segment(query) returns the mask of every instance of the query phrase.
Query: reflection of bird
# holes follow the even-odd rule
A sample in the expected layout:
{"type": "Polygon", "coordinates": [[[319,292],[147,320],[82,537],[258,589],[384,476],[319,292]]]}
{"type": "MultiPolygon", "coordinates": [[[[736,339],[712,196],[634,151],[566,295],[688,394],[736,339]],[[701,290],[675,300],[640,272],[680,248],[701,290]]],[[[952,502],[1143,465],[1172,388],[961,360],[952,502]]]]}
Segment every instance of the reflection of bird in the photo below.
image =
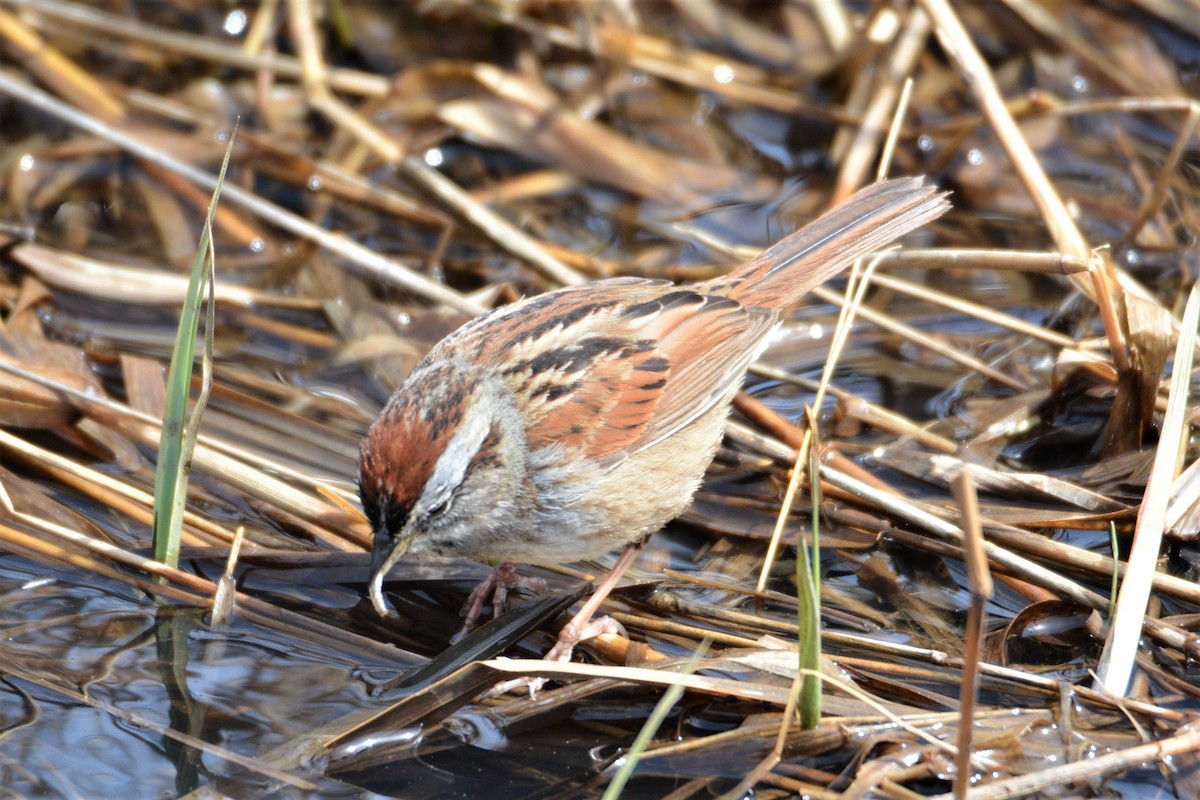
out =
{"type": "Polygon", "coordinates": [[[437,555],[503,561],[496,575],[514,574],[510,562],[545,564],[579,561],[626,547],[613,572],[563,634],[549,657],[567,658],[594,611],[648,535],[685,510],[719,444],[732,397],[779,318],[780,311],[860,257],[941,215],[950,205],[935,189],[912,177],[873,184],[725,277],[680,288],[666,281],[618,278],[547,293],[483,314],[442,340],[419,364],[392,397],[362,444],[360,493],[374,533],[370,596],[379,613],[387,613],[381,590],[383,576],[403,556],[437,555]]]}

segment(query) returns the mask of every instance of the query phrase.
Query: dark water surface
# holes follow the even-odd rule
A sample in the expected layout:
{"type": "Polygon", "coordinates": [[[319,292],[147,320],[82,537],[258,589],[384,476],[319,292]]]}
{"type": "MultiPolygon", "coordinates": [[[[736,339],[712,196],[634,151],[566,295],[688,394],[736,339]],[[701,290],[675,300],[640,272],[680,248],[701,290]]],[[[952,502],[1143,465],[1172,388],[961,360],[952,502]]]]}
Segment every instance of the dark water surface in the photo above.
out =
{"type": "MultiPolygon", "coordinates": [[[[279,611],[240,607],[229,626],[212,625],[208,610],[146,585],[144,575],[72,567],[62,553],[33,560],[27,547],[6,538],[0,573],[0,796],[17,797],[395,796],[433,798],[598,796],[662,691],[627,685],[560,702],[482,702],[458,667],[499,654],[536,658],[548,648],[556,616],[466,656],[449,649],[464,598],[485,567],[403,565],[387,588],[400,616],[381,622],[363,599],[367,554],[314,522],[198,468],[188,508],[229,530],[245,525],[251,545],[238,570],[239,590],[279,611]],[[394,683],[420,666],[446,682],[427,695],[394,683]],[[421,714],[400,701],[430,696],[421,714]]],[[[793,113],[754,104],[559,45],[449,4],[327,3],[321,38],[332,65],[372,73],[399,87],[381,96],[342,94],[390,136],[469,190],[511,190],[488,205],[542,241],[585,256],[584,273],[701,278],[733,261],[724,245],[765,246],[817,213],[836,179],[829,153],[863,61],[822,58],[805,25],[788,28],[796,46],[779,55],[784,12],[764,4],[716,4],[752,28],[707,26],[683,4],[631,4],[652,36],[768,72],[759,83],[803,100],[793,113]],[[480,96],[480,63],[552,88],[557,103],[630,139],[698,162],[728,185],[637,195],[624,168],[458,130],[440,116],[455,100],[480,96]],[[522,196],[518,179],[532,175],[553,187],[522,196]]],[[[257,83],[253,74],[152,43],[135,44],[58,23],[37,28],[78,63],[140,104],[128,127],[151,129],[161,146],[214,170],[230,122],[240,116],[244,139],[231,181],[463,292],[497,286],[485,304],[545,290],[549,283],[379,159],[357,152],[348,135],[306,105],[294,79],[257,83]],[[371,184],[439,211],[441,222],[398,211],[392,199],[332,188],[313,160],[332,159],[371,184]]],[[[220,305],[215,336],[216,390],[203,430],[354,496],[356,443],[399,375],[466,316],[436,309],[271,226],[256,224],[249,239],[217,226],[218,280],[306,302],[294,307],[220,305]]],[[[1127,504],[1140,499],[1155,427],[1124,469],[1098,475],[1113,385],[1059,373],[1059,347],[894,292],[874,290],[867,303],[1024,383],[1025,391],[999,384],[896,334],[859,322],[833,377],[839,389],[913,419],[996,469],[1054,474],[1127,504]],[[990,436],[1011,409],[1020,426],[990,436]]],[[[204,201],[173,205],[185,235],[180,249],[157,178],[134,159],[56,119],[3,97],[4,244],[31,240],[58,251],[185,275],[204,201]]],[[[743,449],[724,448],[688,517],[654,538],[614,605],[628,615],[703,627],[729,636],[794,638],[795,548],[785,547],[762,602],[750,597],[783,490],[782,469],[743,449]],[[703,616],[702,607],[757,616],[762,626],[703,616]]],[[[996,715],[981,751],[1026,773],[1140,744],[1127,719],[1073,699],[1069,687],[1090,685],[1100,645],[1087,611],[1000,583],[989,606],[988,660],[1059,681],[1061,698],[997,680],[985,683],[980,698],[996,715]]],[[[826,630],[961,657],[971,586],[962,562],[903,536],[912,531],[837,496],[827,497],[821,563],[826,630]]],[[[0,354],[84,373],[114,399],[132,402],[135,358],[167,363],[177,308],[40,282],[7,251],[0,265],[0,354]]],[[[909,246],[1050,248],[1048,234],[972,104],[950,90],[940,51],[930,43],[923,74],[933,83],[900,144],[893,174],[923,174],[953,193],[956,211],[909,246]]],[[[1082,226],[1095,242],[1119,240],[1146,186],[1123,159],[1134,150],[1138,170],[1160,162],[1176,135],[1175,119],[1044,115],[1028,124],[1049,172],[1070,192],[1082,226]]],[[[800,782],[844,791],[871,758],[938,765],[905,785],[927,795],[950,790],[949,762],[893,727],[826,742],[792,739],[783,765],[750,796],[794,796],[800,782]]],[[[939,274],[911,268],[903,277],[1085,342],[1103,335],[1094,309],[1062,277],[966,268],[939,274]]],[[[1005,13],[963,9],[1014,98],[1036,92],[1069,102],[1123,95],[1058,50],[1046,51],[1005,13]]],[[[761,731],[713,748],[671,751],[643,762],[625,797],[720,797],[768,753],[775,733],[761,731]]],[[[148,523],[3,449],[0,462],[13,497],[43,498],[46,517],[134,552],[149,549],[148,523]]],[[[914,656],[887,658],[837,639],[826,646],[841,671],[897,707],[948,714],[958,708],[959,673],[914,656]]],[[[153,449],[67,413],[60,419],[3,423],[3,429],[138,489],[153,488],[153,449]]],[[[843,454],[907,496],[950,508],[944,485],[912,468],[931,455],[904,438],[846,420],[845,405],[827,397],[822,419],[843,454]]],[[[236,47],[258,6],[159,1],[86,5],[236,47]]],[[[778,706],[690,692],[668,715],[656,742],[685,745],[778,718],[778,706]]],[[[1114,259],[1172,305],[1197,264],[1183,223],[1151,242],[1117,243],[1114,259]]],[[[821,378],[837,310],[814,301],[790,317],[763,361],[811,381],[821,378]]],[[[1192,784],[1151,763],[1115,779],[1086,780],[1043,797],[1184,798],[1192,784]]],[[[1162,50],[1179,86],[1197,89],[1196,38],[1137,9],[1124,32],[1162,50]]],[[[1195,663],[1162,650],[1146,698],[1189,715],[1200,713],[1195,663]]],[[[746,389],[787,420],[798,420],[816,395],[780,380],[751,377],[746,389]]],[[[1113,550],[1106,526],[1026,525],[1044,536],[1107,556],[1113,550]]],[[[687,658],[699,637],[629,621],[634,635],[669,657],[687,658]]],[[[588,31],[597,9],[547,3],[540,22],[588,31]]],[[[191,547],[182,566],[215,581],[222,574],[224,547],[191,547]]],[[[711,672],[786,688],[791,678],[727,661],[711,672]]],[[[990,495],[988,511],[1059,509],[1047,500],[990,495]]],[[[1189,545],[1172,554],[1168,569],[1194,579],[1200,559],[1189,545]]],[[[283,11],[269,38],[281,53],[294,53],[283,11]]],[[[1166,597],[1163,615],[1196,614],[1200,606],[1166,597]]],[[[552,594],[576,590],[576,578],[550,574],[552,594]]],[[[1090,575],[1087,587],[1107,596],[1108,576],[1090,575]]],[[[1121,519],[1118,551],[1129,548],[1130,518],[1121,519]]],[[[929,727],[949,741],[956,722],[929,727]]]]}

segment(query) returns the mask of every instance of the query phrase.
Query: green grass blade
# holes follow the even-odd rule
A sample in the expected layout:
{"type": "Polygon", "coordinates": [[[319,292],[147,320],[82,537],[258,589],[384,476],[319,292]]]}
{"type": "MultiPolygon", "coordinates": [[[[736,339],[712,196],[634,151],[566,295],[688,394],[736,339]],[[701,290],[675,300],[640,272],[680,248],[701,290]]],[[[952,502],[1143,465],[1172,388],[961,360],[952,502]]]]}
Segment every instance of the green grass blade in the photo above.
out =
{"type": "Polygon", "coordinates": [[[1110,544],[1113,563],[1109,601],[1109,617],[1111,617],[1115,609],[1118,595],[1119,585],[1120,566],[1119,555],[1119,546],[1115,522],[1110,522],[1110,544]]]}
{"type": "MultiPolygon", "coordinates": [[[[800,669],[821,672],[821,637],[819,525],[820,492],[819,465],[819,446],[815,439],[816,424],[815,413],[810,406],[809,411],[809,430],[814,432],[814,441],[809,449],[810,461],[808,468],[810,477],[812,549],[801,535],[799,543],[800,554],[797,559],[798,639],[800,669]]],[[[799,703],[801,727],[807,731],[817,727],[821,720],[822,691],[821,681],[806,675],[801,685],[799,703]]]]}
{"type": "MultiPolygon", "coordinates": [[[[683,686],[674,683],[665,691],[631,745],[623,763],[606,788],[601,800],[615,800],[619,797],[632,774],[640,757],[672,708],[685,691],[683,686]]],[[[706,638],[699,645],[683,669],[682,674],[688,675],[695,671],[708,649],[711,640],[706,638]]]]}
{"type": "MultiPolygon", "coordinates": [[[[208,291],[208,307],[206,316],[205,361],[210,362],[214,315],[212,222],[228,166],[236,132],[236,127],[229,141],[194,258],[191,278],[181,313],[180,322],[169,368],[155,479],[155,506],[153,530],[154,554],[156,560],[173,567],[177,566],[189,468],[200,416],[203,410],[205,390],[185,428],[199,316],[206,286],[208,291]]],[[[205,364],[205,387],[211,382],[210,367],[205,364]]]]}

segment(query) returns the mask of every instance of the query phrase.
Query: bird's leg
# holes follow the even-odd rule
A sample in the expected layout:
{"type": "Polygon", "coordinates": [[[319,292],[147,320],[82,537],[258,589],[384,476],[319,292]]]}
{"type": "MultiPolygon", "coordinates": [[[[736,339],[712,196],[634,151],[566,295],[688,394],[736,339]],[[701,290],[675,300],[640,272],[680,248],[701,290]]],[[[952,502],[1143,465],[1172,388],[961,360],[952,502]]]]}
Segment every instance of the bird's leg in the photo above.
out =
{"type": "MultiPolygon", "coordinates": [[[[589,599],[571,620],[560,632],[557,642],[543,658],[547,661],[565,662],[570,660],[575,645],[582,641],[610,632],[623,633],[621,625],[607,615],[593,620],[592,616],[615,587],[620,579],[641,552],[649,538],[645,538],[637,542],[627,544],[610,571],[594,591],[589,599]]],[[[488,691],[484,696],[495,697],[526,686],[532,698],[547,683],[545,678],[522,677],[501,682],[488,691]]]]}
{"type": "Polygon", "coordinates": [[[452,643],[459,641],[476,626],[486,603],[491,598],[493,610],[493,618],[497,617],[505,610],[508,592],[513,589],[522,589],[538,594],[544,593],[548,587],[542,578],[527,578],[518,574],[515,564],[505,561],[496,566],[485,580],[478,584],[467,598],[463,608],[464,623],[459,632],[451,639],[452,643]]]}
{"type": "Polygon", "coordinates": [[[644,547],[646,538],[638,542],[627,544],[608,574],[596,588],[589,599],[567,625],[562,628],[556,643],[546,655],[543,660],[552,661],[570,661],[575,644],[609,632],[622,632],[620,626],[611,617],[605,616],[592,620],[593,616],[644,547]]]}

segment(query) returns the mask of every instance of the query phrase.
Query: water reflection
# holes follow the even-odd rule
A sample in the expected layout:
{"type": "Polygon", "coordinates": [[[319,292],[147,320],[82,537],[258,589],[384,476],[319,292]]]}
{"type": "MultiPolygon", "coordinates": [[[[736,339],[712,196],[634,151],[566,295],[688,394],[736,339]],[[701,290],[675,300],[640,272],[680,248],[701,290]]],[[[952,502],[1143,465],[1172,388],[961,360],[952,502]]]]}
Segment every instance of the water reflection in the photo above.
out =
{"type": "MultiPolygon", "coordinates": [[[[206,781],[234,795],[249,796],[269,786],[286,787],[222,756],[220,749],[190,747],[189,742],[212,745],[248,760],[298,740],[330,721],[373,704],[352,660],[272,629],[236,622],[229,631],[209,630],[202,609],[156,605],[150,597],[133,595],[127,585],[90,575],[85,585],[67,574],[46,582],[43,566],[10,556],[0,568],[0,612],[5,634],[0,641],[0,664],[7,677],[0,684],[0,786],[27,796],[130,797],[183,793],[206,781]],[[184,736],[164,736],[168,726],[184,736]]],[[[327,795],[354,792],[322,778],[309,784],[327,795]]]]}

